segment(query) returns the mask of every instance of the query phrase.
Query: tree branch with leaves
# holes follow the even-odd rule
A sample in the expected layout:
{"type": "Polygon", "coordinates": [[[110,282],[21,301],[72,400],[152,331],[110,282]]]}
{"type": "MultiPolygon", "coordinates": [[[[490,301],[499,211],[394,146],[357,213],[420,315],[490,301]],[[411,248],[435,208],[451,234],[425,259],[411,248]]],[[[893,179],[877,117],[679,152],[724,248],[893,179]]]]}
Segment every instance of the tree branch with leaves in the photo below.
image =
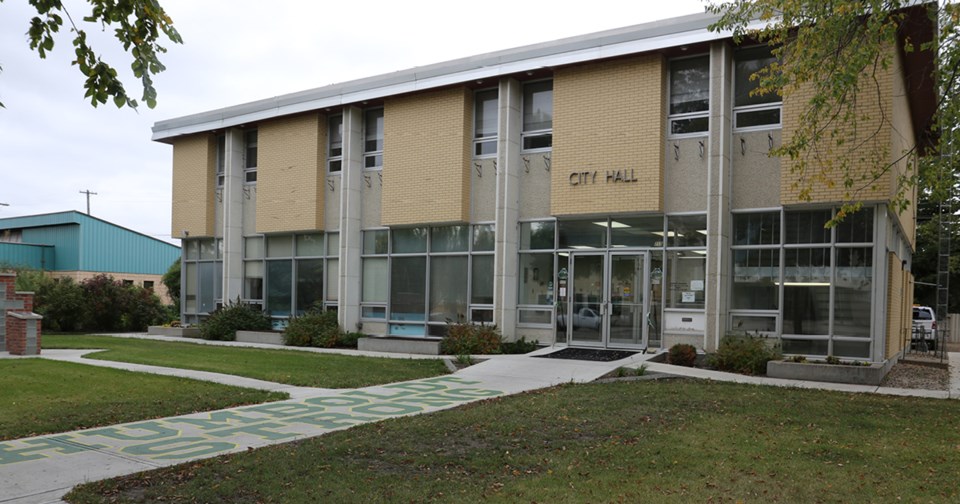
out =
{"type": "Polygon", "coordinates": [[[69,32],[74,50],[75,58],[72,62],[86,79],[84,83],[85,95],[94,107],[111,101],[119,108],[126,106],[136,109],[139,102],[129,95],[115,67],[104,60],[88,40],[87,31],[88,27],[97,27],[103,31],[112,30],[112,35],[132,58],[130,69],[142,86],[141,100],[150,108],[155,108],[157,94],[152,77],[165,69],[158,56],[168,51],[161,43],[165,40],[178,44],[182,43],[181,37],[173,26],[173,21],[156,0],[87,0],[91,10],[78,23],[61,0],[29,0],[29,4],[36,10],[37,15],[31,18],[26,33],[29,46],[45,59],[54,48],[62,30],[69,32]]]}

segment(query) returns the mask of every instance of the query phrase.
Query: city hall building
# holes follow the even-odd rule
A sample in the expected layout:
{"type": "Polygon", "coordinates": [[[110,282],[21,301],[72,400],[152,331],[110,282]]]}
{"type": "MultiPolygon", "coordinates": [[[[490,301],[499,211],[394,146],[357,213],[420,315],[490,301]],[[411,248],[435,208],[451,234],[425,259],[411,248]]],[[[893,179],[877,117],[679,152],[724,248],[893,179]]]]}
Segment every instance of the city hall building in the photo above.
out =
{"type": "MultiPolygon", "coordinates": [[[[159,122],[152,137],[173,147],[173,235],[183,240],[183,319],[195,324],[224,301],[240,300],[262,306],[279,323],[317,304],[337,310],[342,327],[375,336],[438,338],[456,321],[498,325],[507,340],[524,336],[548,344],[625,349],[665,348],[682,341],[711,351],[728,331],[755,331],[781,337],[785,353],[885,361],[898,356],[911,323],[912,277],[909,270],[915,235],[915,211],[912,205],[899,214],[890,204],[897,176],[913,173],[916,161],[901,154],[923,141],[934,101],[930,54],[893,52],[891,67],[881,70],[879,84],[865,100],[877,119],[863,149],[887,149],[893,168],[864,194],[864,209],[833,228],[824,228],[842,202],[843,188],[815,183],[809,202],[799,199],[789,163],[768,154],[795,125],[805,100],[751,95],[751,74],[772,60],[767,46],[735,45],[729,35],[709,32],[710,15],[692,15],[420,67],[159,122]]],[[[933,28],[922,9],[909,9],[902,36],[928,40],[933,28]]]]}

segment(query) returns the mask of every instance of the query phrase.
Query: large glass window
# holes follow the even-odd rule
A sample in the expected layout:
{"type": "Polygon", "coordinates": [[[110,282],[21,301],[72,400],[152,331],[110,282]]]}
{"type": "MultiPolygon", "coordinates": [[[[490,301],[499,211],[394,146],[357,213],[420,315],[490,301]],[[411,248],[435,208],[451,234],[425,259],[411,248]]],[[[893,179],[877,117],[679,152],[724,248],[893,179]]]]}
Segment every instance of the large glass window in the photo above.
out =
{"type": "Polygon", "coordinates": [[[706,221],[706,215],[702,214],[698,215],[685,215],[667,216],[668,227],[667,242],[669,247],[706,247],[707,230],[706,221]]]}
{"type": "Polygon", "coordinates": [[[520,250],[553,250],[555,247],[555,233],[556,223],[553,221],[540,221],[538,222],[529,222],[521,223],[520,232],[520,250]]]}
{"type": "Polygon", "coordinates": [[[424,313],[426,306],[426,257],[422,256],[396,257],[392,258],[391,277],[390,308],[390,319],[400,321],[416,321],[421,322],[425,320],[424,313]]]}
{"type": "Polygon", "coordinates": [[[598,220],[596,221],[557,221],[558,235],[558,249],[584,249],[605,248],[607,241],[607,220],[598,220]]]}
{"type": "Polygon", "coordinates": [[[703,309],[705,304],[706,257],[702,251],[668,251],[666,255],[668,262],[668,284],[666,308],[687,309],[703,309]]]}
{"type": "Polygon", "coordinates": [[[746,249],[733,251],[734,260],[732,296],[730,309],[758,310],[774,310],[778,309],[779,287],[779,266],[780,248],[770,249],[746,249]]]}
{"type": "Polygon", "coordinates": [[[440,256],[431,258],[430,263],[431,272],[430,277],[430,299],[429,316],[431,321],[440,322],[450,322],[467,321],[468,256],[440,256]]]}
{"type": "Polygon", "coordinates": [[[616,247],[660,247],[664,246],[663,239],[664,220],[662,216],[652,216],[637,218],[615,218],[610,222],[611,232],[611,246],[616,247]]]}
{"type": "Polygon", "coordinates": [[[709,128],[709,56],[692,57],[670,61],[670,104],[669,113],[670,135],[694,134],[706,132],[709,128]]]}
{"type": "Polygon", "coordinates": [[[336,292],[336,260],[326,259],[325,247],[336,242],[336,234],[308,233],[244,237],[244,265],[243,300],[249,303],[260,304],[274,317],[283,318],[302,313],[315,306],[328,307],[334,305],[337,298],[329,299],[329,285],[325,285],[325,279],[333,278],[333,291],[336,292]],[[326,306],[324,306],[325,292],[327,293],[326,306]]]}
{"type": "Polygon", "coordinates": [[[267,311],[273,316],[283,317],[291,315],[292,303],[292,260],[271,260],[266,262],[267,268],[266,289],[267,293],[266,306],[267,311]]]}
{"type": "Polygon", "coordinates": [[[258,153],[258,134],[257,130],[249,130],[244,133],[245,154],[244,159],[244,175],[246,183],[255,183],[257,179],[258,153]]]}
{"type": "Polygon", "coordinates": [[[498,124],[498,91],[494,89],[475,92],[474,157],[496,156],[497,150],[498,124]]]}
{"type": "Polygon", "coordinates": [[[380,108],[367,110],[364,114],[364,169],[382,169],[383,159],[384,125],[384,110],[380,108]]]}
{"type": "Polygon", "coordinates": [[[328,147],[327,151],[328,163],[328,172],[333,173],[341,172],[342,167],[342,153],[343,131],[343,119],[342,115],[336,115],[329,118],[328,127],[328,147]]]}
{"type": "Polygon", "coordinates": [[[553,275],[554,253],[530,253],[520,255],[519,284],[520,288],[518,304],[523,305],[553,305],[553,275]]]}
{"type": "Polygon", "coordinates": [[[776,93],[770,93],[760,94],[756,92],[759,87],[759,79],[753,77],[759,70],[768,67],[776,61],[772,55],[769,47],[765,46],[738,50],[735,55],[734,109],[735,127],[739,129],[747,128],[778,127],[781,122],[781,106],[782,98],[776,93]]]}
{"type": "Polygon", "coordinates": [[[801,335],[829,335],[831,270],[829,248],[802,248],[798,249],[786,249],[784,255],[784,277],[783,330],[784,334],[801,335]]]}
{"type": "Polygon", "coordinates": [[[871,298],[873,270],[872,248],[836,248],[836,284],[834,294],[834,335],[870,338],[871,298]]]}
{"type": "Polygon", "coordinates": [[[494,255],[474,255],[472,258],[471,304],[478,304],[493,305],[494,255]]]}
{"type": "Polygon", "coordinates": [[[553,92],[553,80],[548,80],[525,84],[523,88],[523,111],[522,148],[526,150],[547,149],[552,147],[553,92]]]}
{"type": "Polygon", "coordinates": [[[222,256],[220,252],[222,245],[222,241],[218,239],[209,238],[184,240],[183,244],[185,251],[182,261],[182,294],[184,301],[181,308],[186,323],[197,323],[206,315],[216,310],[217,304],[222,302],[222,256]]]}
{"type": "Polygon", "coordinates": [[[301,259],[296,261],[296,272],[297,276],[296,295],[296,301],[297,313],[301,314],[323,300],[323,259],[301,259]]]}

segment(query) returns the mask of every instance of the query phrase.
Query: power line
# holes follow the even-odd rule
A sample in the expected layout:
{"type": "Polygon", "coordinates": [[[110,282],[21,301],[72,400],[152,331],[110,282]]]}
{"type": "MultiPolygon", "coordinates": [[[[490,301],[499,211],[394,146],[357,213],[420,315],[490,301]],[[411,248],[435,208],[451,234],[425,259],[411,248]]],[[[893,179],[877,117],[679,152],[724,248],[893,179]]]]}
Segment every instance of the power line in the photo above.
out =
{"type": "Polygon", "coordinates": [[[79,193],[84,194],[86,194],[87,209],[86,213],[90,216],[90,197],[91,195],[95,195],[99,194],[95,192],[91,192],[90,190],[86,190],[84,191],[79,191],[79,193]]]}

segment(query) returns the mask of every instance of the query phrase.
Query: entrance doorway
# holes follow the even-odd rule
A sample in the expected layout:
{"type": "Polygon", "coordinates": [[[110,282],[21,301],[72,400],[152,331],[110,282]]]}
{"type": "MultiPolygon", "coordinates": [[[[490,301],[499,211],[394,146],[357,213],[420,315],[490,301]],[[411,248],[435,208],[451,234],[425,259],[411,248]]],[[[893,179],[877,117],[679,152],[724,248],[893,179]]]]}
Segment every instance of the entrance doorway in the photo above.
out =
{"type": "Polygon", "coordinates": [[[660,346],[660,316],[662,300],[662,257],[660,252],[574,252],[559,256],[557,329],[557,341],[566,341],[573,346],[634,349],[660,346]]]}

